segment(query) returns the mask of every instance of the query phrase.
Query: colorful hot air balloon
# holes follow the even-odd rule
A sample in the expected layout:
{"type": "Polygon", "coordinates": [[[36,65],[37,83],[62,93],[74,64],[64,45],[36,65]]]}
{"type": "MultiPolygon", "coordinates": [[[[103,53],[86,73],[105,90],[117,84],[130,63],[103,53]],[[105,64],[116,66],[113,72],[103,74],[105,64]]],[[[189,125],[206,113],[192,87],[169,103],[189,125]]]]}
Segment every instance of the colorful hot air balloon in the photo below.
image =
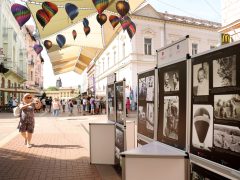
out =
{"type": "Polygon", "coordinates": [[[56,4],[49,2],[43,2],[42,4],[42,8],[46,13],[50,19],[58,12],[58,8],[56,4]]]}
{"type": "Polygon", "coordinates": [[[97,14],[97,17],[96,18],[98,22],[101,26],[107,21],[107,16],[104,14],[97,14]]]}
{"type": "Polygon", "coordinates": [[[136,26],[132,21],[131,24],[128,26],[127,31],[128,34],[130,38],[131,40],[134,35],[135,35],[136,31],[136,26]]]}
{"type": "Polygon", "coordinates": [[[46,13],[43,9],[41,9],[36,12],[36,17],[38,21],[44,29],[44,27],[45,27],[50,20],[50,19],[46,13]]]}
{"type": "Polygon", "coordinates": [[[77,36],[77,34],[76,30],[73,30],[72,33],[74,41],[75,40],[77,36]]]}
{"type": "Polygon", "coordinates": [[[118,16],[112,15],[109,17],[109,20],[111,24],[113,27],[114,28],[119,24],[120,20],[120,18],[118,16]]]}
{"type": "Polygon", "coordinates": [[[20,28],[30,19],[31,15],[31,14],[30,10],[26,7],[22,5],[18,4],[13,4],[11,7],[11,11],[13,15],[18,23],[20,27],[20,28]]]}
{"type": "Polygon", "coordinates": [[[88,27],[89,26],[89,22],[87,18],[83,18],[83,25],[84,27],[88,27]]]}
{"type": "Polygon", "coordinates": [[[91,30],[89,26],[85,27],[84,26],[84,31],[86,36],[88,36],[88,34],[89,34],[91,30]]]}
{"type": "Polygon", "coordinates": [[[66,41],[66,39],[63,35],[59,34],[58,34],[56,38],[56,40],[60,48],[61,48],[65,45],[66,41]]]}
{"type": "Polygon", "coordinates": [[[93,3],[98,12],[98,14],[102,14],[103,11],[107,8],[109,4],[109,0],[92,0],[93,3]]]}
{"type": "Polygon", "coordinates": [[[43,49],[43,47],[39,44],[35,44],[33,48],[37,54],[40,54],[43,49]]]}
{"type": "Polygon", "coordinates": [[[75,5],[70,3],[66,3],[65,6],[66,13],[67,13],[69,17],[72,21],[78,16],[79,12],[78,7],[75,5]]]}
{"type": "Polygon", "coordinates": [[[44,43],[44,45],[47,50],[51,48],[52,46],[52,42],[49,40],[45,40],[44,43]]]}
{"type": "Polygon", "coordinates": [[[120,22],[123,29],[124,30],[126,30],[130,25],[132,21],[131,20],[128,16],[123,16],[125,17],[121,18],[120,22]]]}
{"type": "Polygon", "coordinates": [[[118,1],[116,4],[116,9],[121,16],[123,17],[129,12],[130,8],[129,3],[125,1],[118,1]]]}

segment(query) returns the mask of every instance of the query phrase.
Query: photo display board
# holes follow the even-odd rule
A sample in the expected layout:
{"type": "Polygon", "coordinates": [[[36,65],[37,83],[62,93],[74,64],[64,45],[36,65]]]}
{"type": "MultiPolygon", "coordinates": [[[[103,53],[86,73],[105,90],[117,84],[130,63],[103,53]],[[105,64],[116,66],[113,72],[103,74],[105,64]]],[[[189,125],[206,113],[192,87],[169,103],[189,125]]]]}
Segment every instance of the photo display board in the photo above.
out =
{"type": "Polygon", "coordinates": [[[125,111],[127,110],[124,110],[125,105],[124,104],[125,101],[124,100],[125,87],[124,86],[124,81],[119,82],[115,83],[116,93],[116,105],[117,113],[116,122],[122,125],[124,125],[125,115],[125,111]]]}
{"type": "Polygon", "coordinates": [[[143,135],[152,139],[154,138],[154,90],[155,74],[155,70],[151,70],[153,71],[146,72],[138,75],[138,133],[142,134],[143,135]]]}
{"type": "Polygon", "coordinates": [[[199,166],[194,164],[192,164],[191,180],[231,180],[222,176],[220,176],[220,175],[210,171],[199,166]]]}
{"type": "Polygon", "coordinates": [[[116,121],[116,117],[115,102],[115,93],[114,84],[109,84],[107,87],[108,104],[108,120],[115,122],[116,121]]]}
{"type": "Polygon", "coordinates": [[[218,163],[225,166],[238,170],[240,169],[240,87],[240,54],[239,45],[236,45],[229,47],[196,57],[192,59],[192,103],[191,126],[190,154],[191,153],[201,157],[218,163]]]}
{"type": "Polygon", "coordinates": [[[170,65],[165,67],[159,68],[159,100],[158,119],[158,123],[157,140],[164,143],[175,147],[180,149],[185,150],[186,144],[186,87],[187,61],[183,61],[178,63],[170,65]]]}
{"type": "Polygon", "coordinates": [[[118,159],[120,158],[119,154],[125,150],[124,147],[124,130],[120,127],[116,125],[116,137],[115,141],[116,153],[116,158],[118,159]]]}

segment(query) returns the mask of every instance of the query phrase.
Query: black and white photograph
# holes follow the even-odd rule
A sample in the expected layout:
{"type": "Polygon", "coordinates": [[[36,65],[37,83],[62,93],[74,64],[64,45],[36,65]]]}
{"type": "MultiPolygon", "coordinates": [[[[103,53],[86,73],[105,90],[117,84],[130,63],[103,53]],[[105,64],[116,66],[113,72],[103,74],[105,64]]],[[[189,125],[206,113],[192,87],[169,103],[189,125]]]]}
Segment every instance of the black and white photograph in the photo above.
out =
{"type": "Polygon", "coordinates": [[[203,149],[209,151],[211,151],[211,149],[213,145],[213,107],[210,105],[193,105],[193,109],[192,126],[192,145],[196,148],[203,149]]]}
{"type": "Polygon", "coordinates": [[[140,79],[139,80],[139,99],[144,100],[146,100],[147,93],[146,78],[142,78],[140,79]]]}
{"type": "Polygon", "coordinates": [[[139,106],[138,109],[138,116],[140,121],[145,121],[146,119],[146,108],[143,106],[139,106]]]}
{"type": "Polygon", "coordinates": [[[178,140],[178,131],[179,113],[179,97],[177,96],[165,96],[164,99],[164,116],[163,131],[163,135],[168,138],[176,140],[178,140]]]}
{"type": "Polygon", "coordinates": [[[154,76],[150,76],[146,77],[146,84],[147,90],[146,101],[153,101],[154,99],[154,76]]]}
{"type": "Polygon", "coordinates": [[[233,56],[224,57],[213,61],[213,87],[219,87],[232,86],[236,86],[236,55],[231,55],[233,56]]]}
{"type": "Polygon", "coordinates": [[[114,102],[114,85],[108,85],[108,90],[107,88],[108,92],[108,116],[109,120],[111,120],[115,121],[115,117],[114,102]]]}
{"type": "Polygon", "coordinates": [[[147,103],[147,116],[146,120],[147,120],[146,124],[146,128],[153,131],[154,129],[154,104],[152,103],[147,103]]]}
{"type": "Polygon", "coordinates": [[[178,71],[171,71],[164,73],[164,91],[166,92],[175,91],[179,91],[179,75],[178,71]]]}
{"type": "Polygon", "coordinates": [[[224,119],[230,119],[240,121],[240,95],[238,94],[227,94],[223,95],[215,95],[214,98],[214,114],[215,118],[224,119]]]}
{"type": "Polygon", "coordinates": [[[220,148],[230,151],[238,153],[240,153],[240,131],[239,127],[223,125],[218,124],[214,124],[214,146],[220,148]]]}
{"type": "Polygon", "coordinates": [[[206,62],[198,64],[197,64],[193,66],[193,93],[195,96],[208,95],[209,95],[209,64],[206,62]]]}
{"type": "Polygon", "coordinates": [[[116,126],[116,139],[115,144],[117,148],[118,148],[120,152],[123,152],[124,150],[124,132],[120,127],[116,126]]]}

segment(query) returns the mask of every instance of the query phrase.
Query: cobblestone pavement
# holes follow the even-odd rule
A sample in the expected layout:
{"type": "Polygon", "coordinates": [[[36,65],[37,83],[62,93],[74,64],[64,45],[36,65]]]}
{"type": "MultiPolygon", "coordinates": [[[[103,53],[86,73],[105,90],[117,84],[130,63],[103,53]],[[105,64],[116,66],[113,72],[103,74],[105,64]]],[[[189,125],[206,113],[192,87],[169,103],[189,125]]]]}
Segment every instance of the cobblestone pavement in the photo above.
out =
{"type": "Polygon", "coordinates": [[[63,117],[53,118],[55,117],[41,117],[45,114],[40,114],[36,118],[36,125],[32,140],[33,146],[32,148],[27,148],[24,144],[24,140],[19,134],[1,148],[0,146],[0,179],[3,180],[7,179],[26,180],[46,180],[55,179],[74,180],[76,179],[89,180],[112,179],[110,180],[121,179],[113,174],[107,178],[103,178],[95,165],[91,165],[89,161],[89,149],[88,151],[89,143],[88,128],[87,126],[89,121],[99,121],[105,119],[106,115],[96,116],[63,117]]]}

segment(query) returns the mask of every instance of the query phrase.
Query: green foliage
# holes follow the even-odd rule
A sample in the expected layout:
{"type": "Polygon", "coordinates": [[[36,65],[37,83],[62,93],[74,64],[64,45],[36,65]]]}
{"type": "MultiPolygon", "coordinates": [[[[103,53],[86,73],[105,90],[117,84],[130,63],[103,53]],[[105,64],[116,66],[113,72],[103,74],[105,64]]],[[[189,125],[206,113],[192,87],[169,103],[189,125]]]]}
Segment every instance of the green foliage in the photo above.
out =
{"type": "Polygon", "coordinates": [[[52,86],[50,87],[49,87],[45,90],[50,91],[56,91],[60,90],[56,87],[52,86]]]}

